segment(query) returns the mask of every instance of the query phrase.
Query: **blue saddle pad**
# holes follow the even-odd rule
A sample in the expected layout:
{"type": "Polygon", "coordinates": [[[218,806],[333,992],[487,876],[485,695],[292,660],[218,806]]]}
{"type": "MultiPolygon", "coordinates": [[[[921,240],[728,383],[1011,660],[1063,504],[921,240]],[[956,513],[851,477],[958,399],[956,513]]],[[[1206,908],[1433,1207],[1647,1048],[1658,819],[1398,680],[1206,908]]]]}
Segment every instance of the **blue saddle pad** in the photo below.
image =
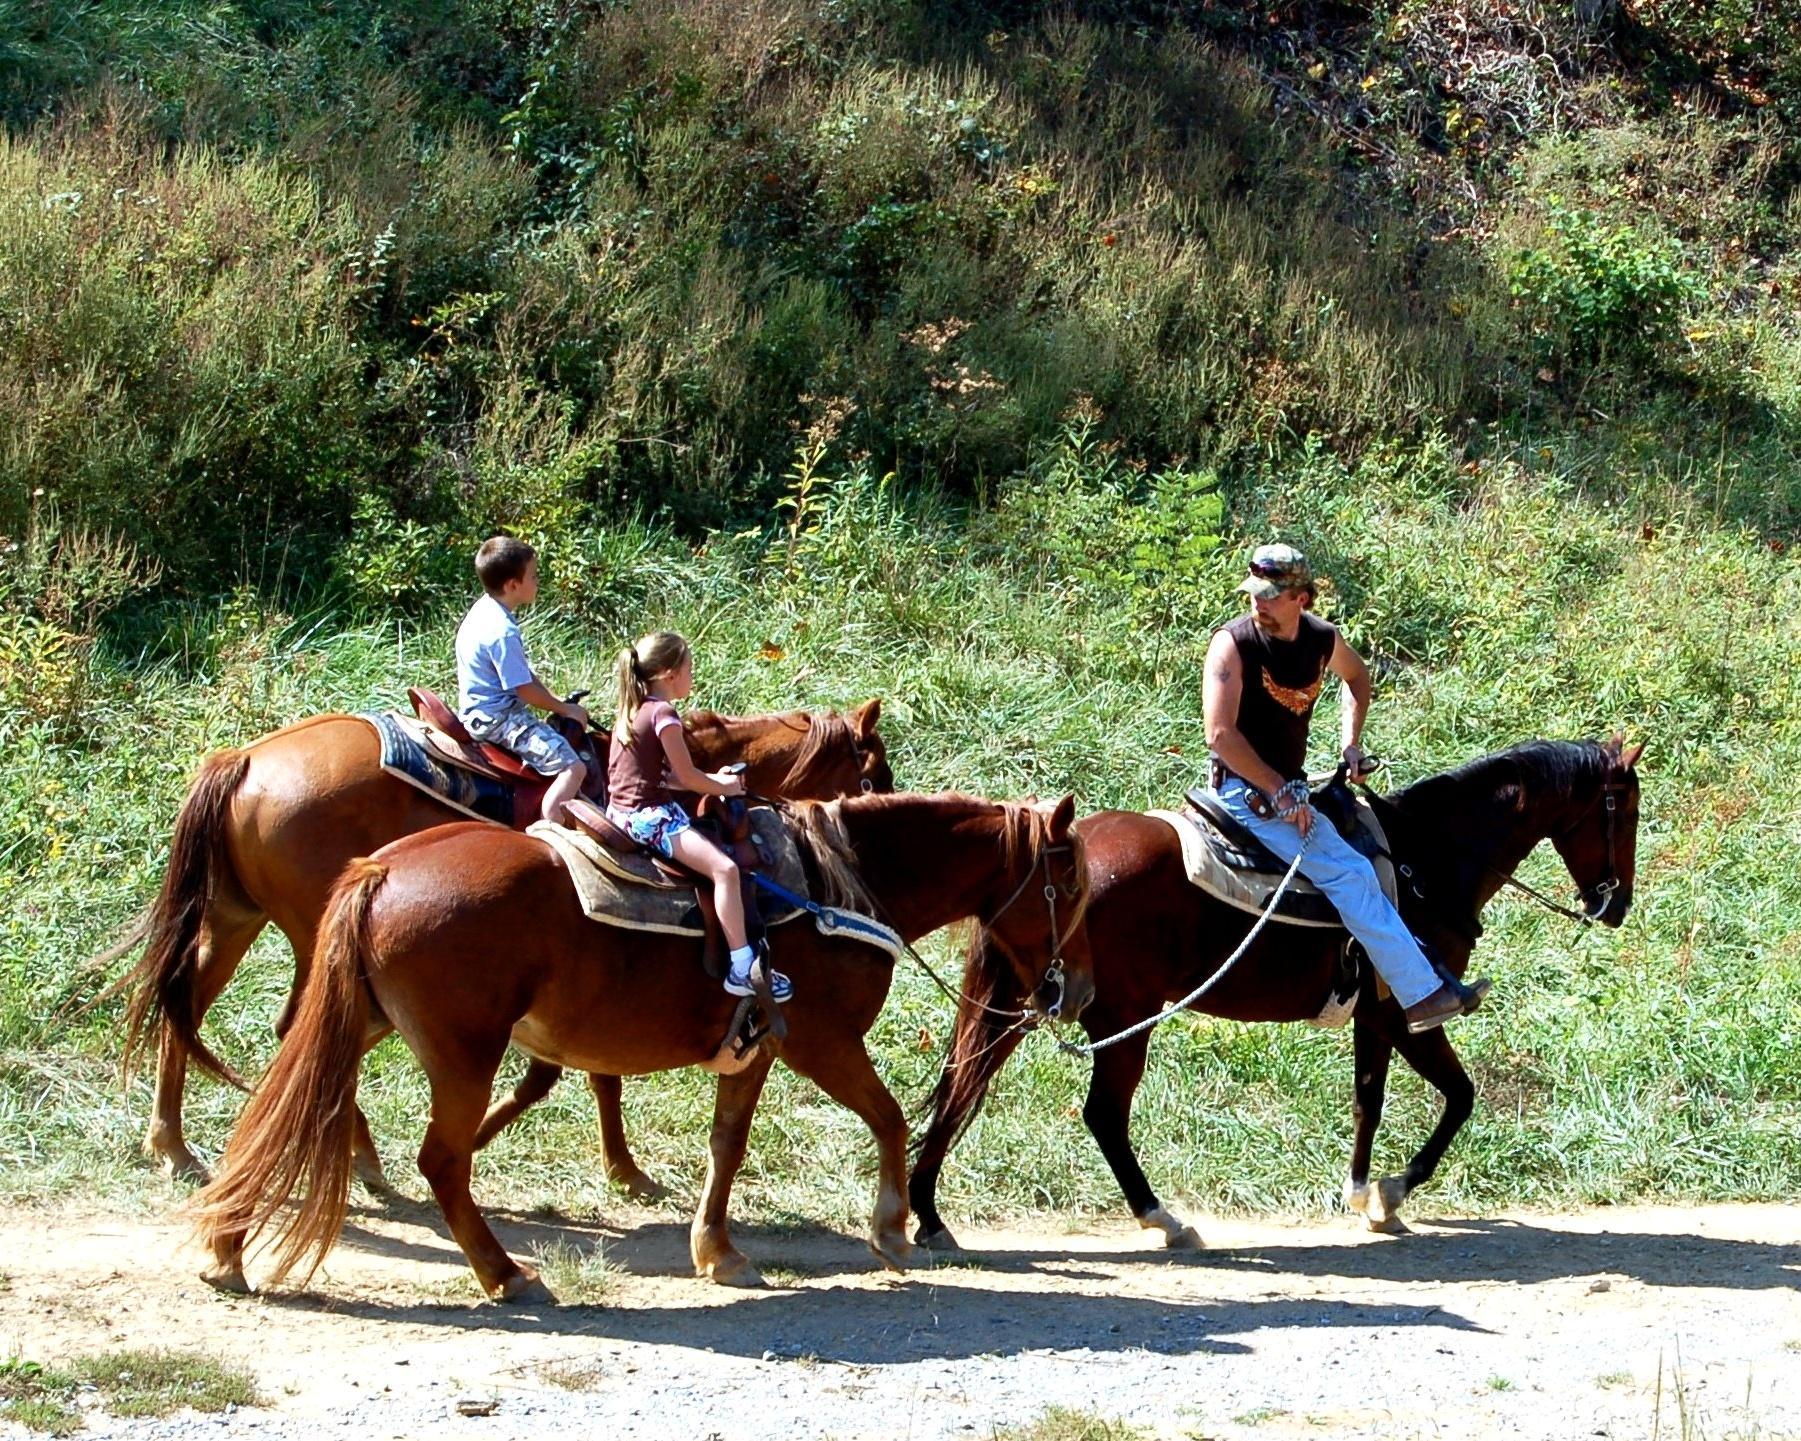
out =
{"type": "Polygon", "coordinates": [[[373,726],[380,740],[382,769],[469,816],[511,828],[514,817],[514,788],[510,783],[449,764],[426,745],[417,733],[417,722],[390,712],[367,712],[360,717],[373,726]]]}

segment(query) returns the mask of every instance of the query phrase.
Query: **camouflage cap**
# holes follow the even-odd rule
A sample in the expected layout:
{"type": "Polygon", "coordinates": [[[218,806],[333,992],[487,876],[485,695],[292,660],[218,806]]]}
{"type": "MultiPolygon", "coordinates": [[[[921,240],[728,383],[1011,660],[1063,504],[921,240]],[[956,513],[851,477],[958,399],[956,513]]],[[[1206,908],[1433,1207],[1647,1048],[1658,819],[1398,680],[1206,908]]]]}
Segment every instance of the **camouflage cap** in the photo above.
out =
{"type": "Polygon", "coordinates": [[[1283,542],[1259,546],[1253,553],[1249,565],[1249,576],[1237,589],[1256,598],[1267,599],[1285,591],[1313,588],[1313,577],[1304,553],[1295,547],[1283,542]]]}

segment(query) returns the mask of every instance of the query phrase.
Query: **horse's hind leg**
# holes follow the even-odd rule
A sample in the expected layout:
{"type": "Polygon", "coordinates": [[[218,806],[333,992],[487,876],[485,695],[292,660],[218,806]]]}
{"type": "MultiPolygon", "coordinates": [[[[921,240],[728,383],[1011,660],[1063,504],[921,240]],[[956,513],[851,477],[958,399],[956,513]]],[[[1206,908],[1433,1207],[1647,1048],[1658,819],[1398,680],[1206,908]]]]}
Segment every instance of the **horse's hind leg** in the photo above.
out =
{"type": "Polygon", "coordinates": [[[691,1253],[697,1274],[730,1286],[760,1286],[763,1278],[733,1244],[726,1220],[731,1187],[745,1155],[751,1121],[772,1061],[766,1053],[737,1075],[721,1077],[717,1085],[714,1120],[709,1142],[708,1171],[691,1229],[691,1253]]]}
{"type": "MultiPolygon", "coordinates": [[[[152,1115],[143,1141],[145,1152],[158,1160],[169,1175],[203,1184],[209,1177],[206,1168],[194,1155],[185,1141],[182,1111],[188,1065],[188,1047],[166,1024],[161,1031],[152,1115]]],[[[225,987],[268,918],[245,901],[248,911],[226,911],[217,899],[207,907],[199,929],[193,977],[193,1022],[196,1029],[225,987]]]]}
{"type": "Polygon", "coordinates": [[[477,1151],[488,1145],[498,1133],[517,1119],[520,1114],[546,1097],[562,1074],[562,1068],[554,1064],[533,1058],[509,1097],[490,1106],[481,1122],[474,1139],[474,1146],[477,1151]]]}
{"type": "MultiPolygon", "coordinates": [[[[1394,1050],[1445,1098],[1443,1111],[1429,1138],[1400,1174],[1383,1178],[1368,1192],[1364,1212],[1373,1230],[1402,1230],[1398,1209],[1411,1193],[1432,1177],[1446,1150],[1473,1110],[1474,1086],[1442,1028],[1415,1035],[1402,1030],[1390,1038],[1394,1050]]],[[[1364,1164],[1367,1176],[1367,1153],[1364,1164]]]]}
{"type": "Polygon", "coordinates": [[[597,1104],[600,1141],[605,1172],[610,1181],[623,1187],[632,1198],[642,1201],[655,1201],[667,1194],[667,1189],[652,1179],[639,1167],[632,1154],[623,1123],[621,1077],[591,1072],[587,1078],[597,1104]]]}
{"type": "Polygon", "coordinates": [[[472,1199],[470,1188],[475,1135],[482,1120],[506,1041],[502,1036],[498,1044],[477,1054],[472,1048],[434,1054],[426,1064],[432,1092],[431,1118],[418,1157],[418,1167],[433,1191],[451,1231],[489,1298],[497,1300],[553,1299],[533,1269],[515,1262],[501,1245],[472,1199]]]}
{"type": "Polygon", "coordinates": [[[784,1061],[863,1119],[875,1138],[878,1152],[878,1184],[869,1243],[877,1258],[892,1269],[903,1269],[913,1262],[917,1252],[904,1233],[908,1214],[905,1115],[874,1069],[861,1037],[841,1033],[796,1044],[792,1038],[784,1050],[784,1061]]]}
{"type": "MultiPolygon", "coordinates": [[[[1145,1068],[1149,1038],[1147,1032],[1097,1052],[1083,1116],[1117,1180],[1132,1211],[1142,1227],[1160,1231],[1170,1249],[1197,1250],[1203,1244],[1194,1229],[1164,1207],[1155,1194],[1138,1161],[1129,1134],[1131,1104],[1145,1068]]],[[[1097,1030],[1104,1035],[1118,1028],[1096,1017],[1090,1028],[1091,1035],[1097,1030]]]]}

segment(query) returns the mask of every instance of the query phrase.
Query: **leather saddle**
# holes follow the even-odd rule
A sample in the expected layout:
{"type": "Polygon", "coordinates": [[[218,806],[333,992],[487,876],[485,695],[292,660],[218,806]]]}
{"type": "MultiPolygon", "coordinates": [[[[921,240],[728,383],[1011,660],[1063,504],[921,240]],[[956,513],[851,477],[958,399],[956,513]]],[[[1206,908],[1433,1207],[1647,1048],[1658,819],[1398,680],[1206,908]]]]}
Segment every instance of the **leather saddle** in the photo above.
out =
{"type": "MultiPolygon", "coordinates": [[[[1204,822],[1213,851],[1223,863],[1235,870],[1281,876],[1289,868],[1247,827],[1237,820],[1208,787],[1197,786],[1185,792],[1186,807],[1204,822]]],[[[1342,782],[1332,781],[1321,785],[1309,798],[1317,815],[1329,821],[1350,846],[1373,861],[1387,855],[1382,836],[1365,817],[1370,814],[1342,782]]]]}
{"type": "MultiPolygon", "coordinates": [[[[584,798],[569,803],[565,810],[579,829],[604,846],[614,877],[656,889],[675,890],[692,886],[704,929],[703,965],[713,979],[724,978],[729,956],[711,879],[668,861],[643,846],[610,819],[601,807],[584,798]]],[[[735,860],[739,869],[743,910],[751,944],[756,945],[765,933],[754,874],[770,863],[751,827],[748,807],[742,797],[709,797],[700,802],[692,824],[735,860]]]]}
{"type": "MultiPolygon", "coordinates": [[[[504,749],[479,741],[472,737],[454,711],[432,689],[413,686],[406,692],[415,714],[425,729],[425,738],[434,755],[447,764],[513,788],[513,828],[523,830],[538,818],[549,779],[528,767],[504,749]]],[[[578,724],[558,715],[546,719],[572,746],[587,768],[581,794],[603,808],[606,802],[606,752],[611,734],[598,729],[584,734],[578,724]]]]}
{"type": "MultiPolygon", "coordinates": [[[[1270,907],[1288,867],[1222,806],[1210,790],[1198,787],[1188,792],[1183,812],[1151,811],[1173,826],[1181,840],[1184,865],[1190,881],[1227,904],[1259,916],[1270,907]]],[[[1370,857],[1380,882],[1392,901],[1396,896],[1394,869],[1378,819],[1369,807],[1358,803],[1346,787],[1324,784],[1314,795],[1315,808],[1323,820],[1329,820],[1355,849],[1370,857]]],[[[1343,925],[1332,902],[1306,878],[1296,875],[1283,894],[1271,920],[1296,925],[1337,928],[1343,925]]]]}

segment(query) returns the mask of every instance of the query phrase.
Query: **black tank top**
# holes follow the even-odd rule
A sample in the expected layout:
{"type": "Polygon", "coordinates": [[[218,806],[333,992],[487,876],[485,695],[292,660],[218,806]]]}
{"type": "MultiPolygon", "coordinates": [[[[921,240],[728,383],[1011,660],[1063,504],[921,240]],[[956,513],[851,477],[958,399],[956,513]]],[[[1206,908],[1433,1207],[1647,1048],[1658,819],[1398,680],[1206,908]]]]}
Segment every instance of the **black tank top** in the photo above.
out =
{"type": "Polygon", "coordinates": [[[1310,721],[1337,638],[1335,627],[1303,611],[1297,636],[1292,642],[1275,639],[1259,628],[1249,613],[1222,628],[1232,637],[1240,656],[1243,678],[1236,728],[1262,759],[1288,780],[1304,776],[1310,721]]]}

